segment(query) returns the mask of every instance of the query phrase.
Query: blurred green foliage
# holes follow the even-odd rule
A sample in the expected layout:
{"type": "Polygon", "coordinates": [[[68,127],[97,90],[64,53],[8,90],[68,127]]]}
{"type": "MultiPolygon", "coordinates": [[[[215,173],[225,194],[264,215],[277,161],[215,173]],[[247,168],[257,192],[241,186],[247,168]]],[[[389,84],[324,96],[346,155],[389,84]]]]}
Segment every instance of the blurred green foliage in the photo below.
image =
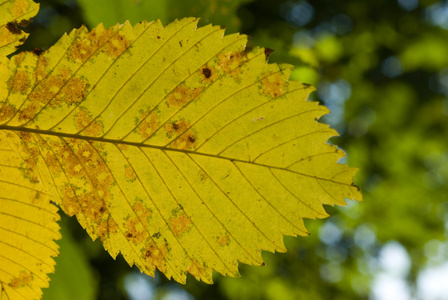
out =
{"type": "Polygon", "coordinates": [[[204,25],[210,23],[218,25],[226,26],[228,32],[234,32],[238,31],[241,22],[236,13],[238,8],[243,4],[252,0],[185,0],[181,1],[171,0],[99,0],[95,1],[85,0],[78,0],[83,10],[85,18],[91,28],[95,27],[97,24],[102,23],[107,27],[113,26],[117,23],[122,23],[128,20],[133,24],[143,20],[152,20],[159,19],[165,24],[184,17],[194,16],[202,18],[199,25],[204,25]]]}
{"type": "MultiPolygon", "coordinates": [[[[355,182],[363,190],[365,201],[361,203],[350,202],[348,207],[327,209],[332,217],[326,220],[305,222],[312,235],[307,238],[285,238],[288,252],[284,254],[264,253],[266,267],[241,266],[242,279],[226,278],[216,275],[216,285],[209,286],[190,278],[185,287],[169,282],[159,274],[155,278],[139,277],[136,270],[129,269],[121,257],[114,263],[98,242],[92,243],[75,222],[70,220],[71,231],[95,271],[98,284],[98,299],[120,299],[129,297],[123,283],[142,280],[147,287],[147,299],[161,299],[172,293],[185,296],[184,290],[197,299],[367,299],[374,294],[375,279],[382,271],[381,257],[385,245],[400,245],[410,258],[410,271],[400,275],[412,296],[418,293],[416,281],[428,264],[444,262],[437,250],[447,246],[448,194],[448,16],[448,6],[444,1],[424,0],[332,1],[328,0],[300,1],[273,0],[183,1],[119,0],[105,1],[41,0],[41,12],[29,29],[32,34],[24,47],[30,49],[38,46],[45,49],[64,33],[87,22],[90,29],[100,22],[111,25],[129,18],[132,24],[143,19],[160,18],[166,24],[174,19],[189,16],[201,17],[204,23],[227,25],[229,32],[239,31],[251,36],[249,47],[262,46],[274,49],[269,61],[288,63],[297,66],[291,77],[318,86],[312,98],[325,104],[333,112],[323,118],[342,135],[332,140],[348,152],[348,164],[360,168],[355,182]]],[[[57,270],[55,276],[66,276],[57,270]]]]}

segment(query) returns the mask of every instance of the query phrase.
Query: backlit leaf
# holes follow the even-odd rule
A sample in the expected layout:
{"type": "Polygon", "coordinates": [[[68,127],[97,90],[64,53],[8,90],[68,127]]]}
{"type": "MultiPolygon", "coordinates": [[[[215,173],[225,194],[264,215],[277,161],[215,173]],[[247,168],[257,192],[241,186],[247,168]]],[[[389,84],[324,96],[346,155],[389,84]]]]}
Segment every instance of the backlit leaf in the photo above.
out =
{"type": "Polygon", "coordinates": [[[313,88],[300,82],[288,81],[291,66],[268,64],[264,48],[245,51],[247,37],[236,34],[224,36],[224,30],[219,26],[196,27],[198,19],[186,18],[163,27],[160,22],[141,22],[132,27],[128,22],[106,29],[101,25],[89,32],[86,28],[74,30],[43,53],[24,52],[2,62],[2,69],[11,78],[1,88],[0,131],[22,141],[25,161],[32,159],[37,178],[23,178],[28,185],[33,179],[46,184],[45,189],[70,217],[75,215],[93,239],[100,238],[106,250],[115,258],[120,251],[128,263],[137,265],[143,272],[153,276],[156,267],[168,277],[184,283],[187,273],[208,283],[212,282],[212,269],[229,276],[238,276],[238,262],[262,266],[261,250],[284,251],[283,235],[307,235],[302,218],[327,217],[322,205],[345,205],[344,197],[360,200],[361,196],[351,179],[356,171],[337,162],[345,153],[325,142],[337,132],[316,121],[329,110],[306,98],[313,88]]]}
{"type": "Polygon", "coordinates": [[[16,49],[16,47],[23,43],[28,35],[18,28],[26,26],[30,22],[30,18],[34,17],[38,11],[39,5],[31,0],[17,0],[13,1],[9,0],[0,0],[0,56],[5,56],[13,53],[16,49]]]}
{"type": "Polygon", "coordinates": [[[59,218],[56,206],[50,203],[51,197],[44,191],[40,182],[38,172],[33,171],[36,165],[33,159],[38,154],[30,152],[26,146],[21,140],[17,132],[0,130],[0,153],[1,157],[0,166],[0,291],[0,299],[36,299],[42,296],[41,288],[48,287],[49,278],[47,274],[54,271],[54,262],[51,257],[58,256],[58,245],[53,241],[60,238],[59,227],[56,222],[59,218]]]}
{"type": "MultiPolygon", "coordinates": [[[[47,274],[54,271],[54,261],[52,257],[59,255],[57,244],[53,241],[60,238],[59,227],[56,221],[59,220],[58,209],[51,203],[52,197],[47,192],[42,183],[36,159],[39,154],[30,150],[26,143],[25,133],[0,130],[0,279],[0,299],[40,299],[42,294],[41,288],[50,286],[47,274]]],[[[4,56],[13,52],[28,36],[16,27],[24,26],[28,23],[29,19],[37,13],[38,5],[31,1],[23,0],[0,2],[0,119],[8,113],[7,98],[8,82],[11,74],[7,70],[8,59],[4,56]]],[[[26,83],[26,75],[22,73],[15,73],[16,84],[12,89],[18,88],[26,83]]]]}

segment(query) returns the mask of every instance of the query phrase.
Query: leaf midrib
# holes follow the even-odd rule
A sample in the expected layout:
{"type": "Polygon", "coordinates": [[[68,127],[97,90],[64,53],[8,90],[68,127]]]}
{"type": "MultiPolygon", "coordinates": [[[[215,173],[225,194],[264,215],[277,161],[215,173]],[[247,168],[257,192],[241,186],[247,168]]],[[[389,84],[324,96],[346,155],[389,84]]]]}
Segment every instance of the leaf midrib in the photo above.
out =
{"type": "Polygon", "coordinates": [[[69,138],[108,143],[116,145],[119,144],[132,146],[141,148],[156,149],[163,151],[169,151],[187,154],[199,155],[218,159],[222,159],[234,162],[246,163],[249,164],[272,169],[280,170],[307,177],[343,185],[348,186],[352,186],[349,184],[333,180],[328,178],[324,178],[283,168],[276,166],[258,163],[241,159],[233,158],[188,150],[169,148],[165,146],[159,146],[134,142],[110,139],[99,137],[84,136],[75,134],[56,132],[45,130],[36,129],[4,125],[0,125],[0,130],[19,132],[25,132],[59,137],[62,138],[69,138]]]}

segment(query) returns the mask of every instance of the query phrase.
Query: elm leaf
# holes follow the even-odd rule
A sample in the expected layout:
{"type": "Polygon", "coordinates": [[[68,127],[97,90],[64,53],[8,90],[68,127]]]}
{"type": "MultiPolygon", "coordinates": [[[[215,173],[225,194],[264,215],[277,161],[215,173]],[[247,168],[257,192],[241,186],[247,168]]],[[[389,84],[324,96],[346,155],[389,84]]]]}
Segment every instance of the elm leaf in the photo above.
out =
{"type": "Polygon", "coordinates": [[[352,179],[357,170],[337,162],[345,153],[326,141],[337,132],[317,120],[329,110],[306,98],[315,88],[297,81],[289,81],[291,66],[266,63],[269,52],[261,48],[246,50],[247,37],[239,34],[226,35],[220,26],[197,27],[198,18],[187,18],[162,26],[161,21],[141,22],[133,26],[129,22],[106,29],[102,24],[90,31],[83,27],[63,36],[54,46],[43,52],[23,52],[1,62],[2,77],[9,77],[0,88],[0,133],[20,144],[23,160],[33,172],[22,176],[21,185],[39,183],[68,216],[75,216],[93,239],[99,238],[114,259],[120,252],[130,265],[137,265],[143,273],[153,275],[156,268],[170,278],[185,284],[187,273],[204,282],[212,283],[212,269],[229,276],[239,276],[238,263],[262,265],[261,250],[284,252],[283,236],[309,235],[302,220],[327,217],[323,205],[345,205],[345,198],[361,200],[361,194],[352,179]]]}

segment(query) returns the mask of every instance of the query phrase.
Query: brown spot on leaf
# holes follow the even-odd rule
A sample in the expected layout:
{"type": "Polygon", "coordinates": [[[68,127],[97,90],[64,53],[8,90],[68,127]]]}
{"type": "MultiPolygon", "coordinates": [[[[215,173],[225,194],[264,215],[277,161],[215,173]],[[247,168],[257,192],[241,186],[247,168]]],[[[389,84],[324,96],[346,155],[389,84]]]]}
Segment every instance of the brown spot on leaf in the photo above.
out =
{"type": "Polygon", "coordinates": [[[232,76],[235,77],[239,76],[240,72],[240,70],[239,65],[240,67],[245,58],[245,53],[241,51],[242,52],[231,52],[224,54],[219,54],[218,57],[218,65],[219,69],[232,76]]]}
{"type": "Polygon", "coordinates": [[[142,202],[138,201],[132,205],[132,208],[133,210],[145,226],[147,222],[148,224],[150,217],[151,219],[152,211],[145,206],[142,202]]]}
{"type": "Polygon", "coordinates": [[[94,192],[88,192],[78,196],[78,200],[80,204],[81,209],[84,215],[91,221],[97,224],[101,224],[104,214],[100,212],[101,207],[105,206],[107,204],[94,192]]]}
{"type": "Polygon", "coordinates": [[[95,230],[96,234],[97,234],[103,242],[105,238],[106,238],[112,233],[117,233],[118,229],[118,227],[114,221],[108,216],[107,220],[104,220],[104,219],[99,223],[101,224],[96,225],[95,230]]]}
{"type": "Polygon", "coordinates": [[[34,144],[34,139],[31,133],[23,132],[19,132],[20,137],[23,142],[21,146],[22,156],[24,164],[21,169],[23,176],[31,182],[36,183],[40,183],[39,179],[34,171],[35,170],[40,157],[38,147],[34,144]]]}
{"type": "Polygon", "coordinates": [[[70,50],[69,55],[71,59],[81,62],[85,62],[92,54],[99,49],[99,51],[105,53],[109,56],[116,58],[124,51],[129,47],[129,42],[124,35],[120,34],[116,34],[117,27],[113,27],[106,30],[102,27],[97,27],[91,31],[85,36],[73,44],[70,50]]]}
{"type": "Polygon", "coordinates": [[[88,136],[99,136],[102,134],[103,130],[103,126],[101,122],[97,120],[92,121],[93,119],[89,112],[85,109],[81,109],[75,116],[74,118],[75,124],[76,129],[80,131],[84,129],[84,133],[88,136]]]}
{"type": "Polygon", "coordinates": [[[198,280],[205,275],[205,267],[199,263],[200,262],[195,259],[193,259],[193,261],[191,265],[189,266],[188,271],[191,274],[198,280]]]}
{"type": "Polygon", "coordinates": [[[136,174],[134,170],[131,166],[126,166],[125,169],[125,177],[130,181],[135,181],[137,178],[136,174]]]}
{"type": "Polygon", "coordinates": [[[22,63],[24,58],[25,58],[26,54],[26,53],[27,52],[23,51],[17,54],[12,58],[17,66],[18,66],[22,63]]]}
{"type": "Polygon", "coordinates": [[[205,78],[207,79],[211,77],[212,73],[211,69],[207,67],[206,67],[202,69],[202,72],[205,78]]]}
{"type": "Polygon", "coordinates": [[[70,79],[73,73],[74,72],[69,69],[65,67],[63,67],[59,69],[59,75],[62,80],[67,81],[70,79]]]}
{"type": "Polygon", "coordinates": [[[120,150],[125,151],[130,147],[126,144],[117,144],[117,146],[120,150]]]}
{"type": "Polygon", "coordinates": [[[169,224],[170,228],[174,235],[178,237],[182,236],[182,234],[190,230],[192,226],[191,220],[183,213],[179,213],[178,215],[170,219],[169,224]]]}
{"type": "Polygon", "coordinates": [[[197,142],[197,139],[192,130],[189,130],[177,138],[172,142],[171,147],[172,148],[176,149],[189,150],[193,148],[197,142]]]}
{"type": "Polygon", "coordinates": [[[23,20],[22,20],[17,24],[21,27],[25,27],[29,25],[32,21],[32,19],[25,19],[23,20]]]}
{"type": "Polygon", "coordinates": [[[30,285],[33,279],[33,275],[29,272],[22,271],[18,277],[13,277],[8,285],[12,288],[15,289],[25,286],[30,285]]]}
{"type": "Polygon", "coordinates": [[[2,122],[8,120],[12,117],[13,117],[16,111],[15,107],[7,103],[0,107],[0,122],[2,122]]]}
{"type": "Polygon", "coordinates": [[[27,72],[23,70],[19,70],[15,74],[8,83],[11,91],[17,93],[26,94],[30,86],[30,79],[28,76],[27,72]]]}
{"type": "Polygon", "coordinates": [[[217,240],[218,243],[223,246],[229,244],[229,238],[227,234],[222,234],[217,240]]]}
{"type": "Polygon", "coordinates": [[[54,175],[59,176],[63,171],[59,162],[56,157],[52,152],[48,152],[45,157],[45,162],[48,167],[52,172],[54,175]]]}
{"type": "Polygon", "coordinates": [[[107,53],[109,55],[115,58],[116,58],[122,53],[129,47],[129,42],[126,38],[126,37],[120,34],[115,34],[109,41],[105,46],[104,49],[107,53]]]}
{"type": "Polygon", "coordinates": [[[8,24],[7,22],[6,28],[13,34],[18,35],[22,33],[23,32],[19,29],[18,28],[16,23],[10,22],[8,24]]]}
{"type": "Polygon", "coordinates": [[[170,139],[173,135],[181,133],[185,131],[189,128],[190,124],[185,120],[181,120],[171,123],[166,123],[164,126],[168,136],[170,139]]]}
{"type": "Polygon", "coordinates": [[[101,156],[97,152],[99,147],[95,147],[95,143],[79,139],[64,139],[66,143],[62,143],[59,147],[52,148],[58,158],[59,157],[65,173],[74,178],[78,178],[72,182],[84,182],[79,185],[73,185],[73,189],[76,193],[70,191],[69,187],[66,188],[62,201],[64,209],[69,215],[75,213],[82,213],[89,222],[96,223],[91,225],[95,233],[104,239],[104,234],[107,234],[109,225],[108,221],[109,216],[107,203],[111,198],[111,189],[115,182],[106,165],[101,156]]]}
{"type": "Polygon", "coordinates": [[[196,141],[196,137],[193,135],[188,135],[188,136],[187,138],[189,143],[194,144],[196,141]]]}
{"type": "Polygon", "coordinates": [[[51,106],[57,106],[60,102],[64,102],[68,104],[79,103],[83,101],[85,93],[87,86],[87,82],[79,77],[72,77],[62,88],[59,94],[48,104],[51,106]]]}
{"type": "Polygon", "coordinates": [[[142,249],[142,253],[148,266],[148,269],[155,269],[156,267],[162,272],[166,271],[166,265],[165,258],[167,255],[169,250],[167,244],[162,245],[164,246],[157,247],[157,245],[152,241],[148,241],[145,247],[145,248],[142,249]]]}
{"type": "Polygon", "coordinates": [[[167,98],[168,106],[171,107],[176,107],[180,108],[184,106],[199,95],[203,90],[203,88],[202,87],[192,88],[191,89],[182,84],[180,85],[179,85],[169,94],[167,98]]]}
{"type": "Polygon", "coordinates": [[[128,231],[125,236],[131,242],[137,245],[147,239],[148,235],[146,231],[147,230],[142,229],[138,230],[137,229],[136,225],[140,223],[134,219],[126,221],[126,226],[128,229],[128,231]],[[135,222],[137,223],[131,223],[133,222],[131,221],[135,222]]]}
{"type": "Polygon", "coordinates": [[[65,213],[70,217],[74,215],[79,212],[81,208],[75,195],[72,189],[69,185],[67,185],[61,188],[62,192],[62,207],[65,213]]]}
{"type": "Polygon", "coordinates": [[[154,112],[152,112],[148,115],[142,113],[142,115],[141,119],[145,119],[138,125],[137,130],[138,132],[143,139],[146,139],[154,133],[158,128],[159,124],[157,118],[157,117],[154,112]]]}
{"type": "Polygon", "coordinates": [[[19,121],[27,121],[32,120],[35,116],[37,112],[40,107],[37,103],[33,102],[31,102],[31,103],[20,111],[18,117],[19,121]]]}
{"type": "Polygon", "coordinates": [[[115,221],[110,218],[109,218],[107,223],[108,225],[108,229],[110,233],[116,233],[118,230],[118,226],[115,221]]]}
{"type": "Polygon", "coordinates": [[[269,57],[269,56],[275,51],[269,48],[266,48],[264,49],[266,60],[267,61],[269,57]]]}
{"type": "Polygon", "coordinates": [[[78,41],[73,44],[70,50],[69,55],[70,58],[78,62],[85,62],[90,56],[93,52],[94,50],[92,46],[87,43],[83,41],[78,41]]]}
{"type": "Polygon", "coordinates": [[[40,48],[37,47],[32,50],[32,51],[35,55],[40,56],[44,51],[40,48]]]}
{"type": "Polygon", "coordinates": [[[274,98],[278,97],[284,94],[285,92],[286,83],[281,76],[282,75],[277,73],[275,74],[267,77],[263,79],[262,80],[262,88],[261,90],[262,94],[268,95],[274,98]]]}
{"type": "Polygon", "coordinates": [[[32,103],[43,105],[47,104],[55,95],[62,87],[64,84],[64,80],[59,76],[55,76],[51,75],[48,76],[39,83],[30,94],[29,97],[32,103]]]}

